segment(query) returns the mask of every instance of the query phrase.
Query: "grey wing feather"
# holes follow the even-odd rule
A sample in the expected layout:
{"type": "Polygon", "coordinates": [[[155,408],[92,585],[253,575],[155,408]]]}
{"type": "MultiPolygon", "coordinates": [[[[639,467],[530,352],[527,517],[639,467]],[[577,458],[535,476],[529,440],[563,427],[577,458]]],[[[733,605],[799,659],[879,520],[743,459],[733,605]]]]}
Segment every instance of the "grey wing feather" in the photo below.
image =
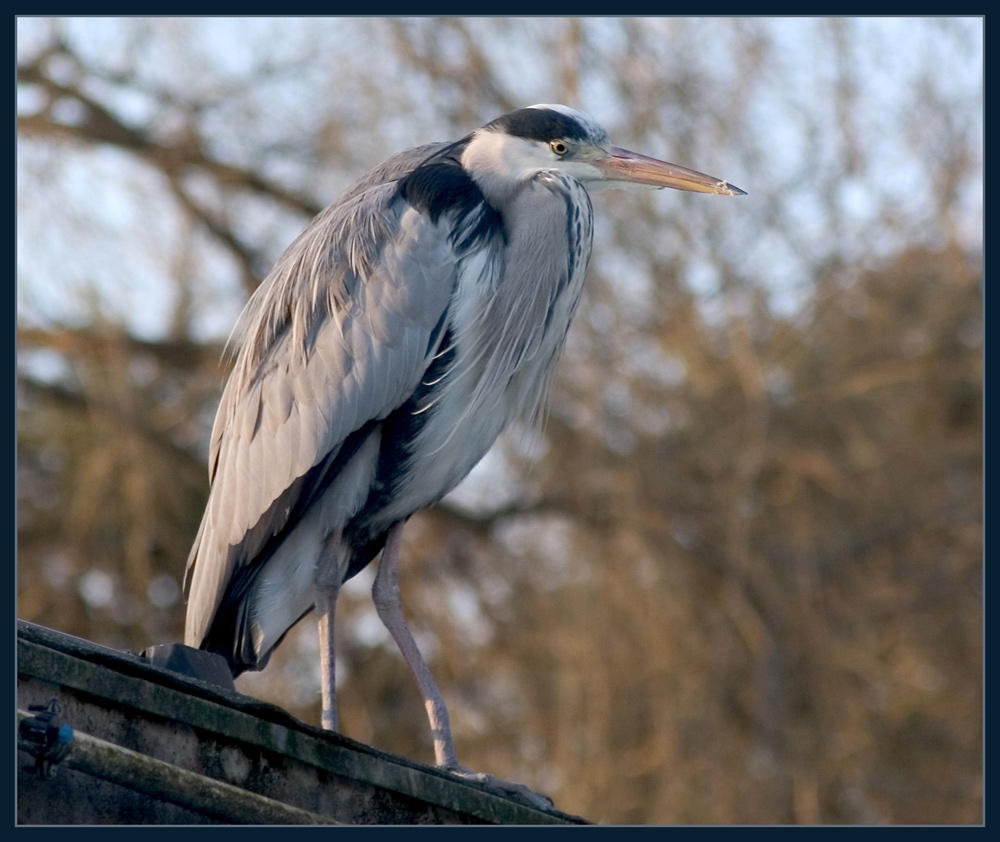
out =
{"type": "Polygon", "coordinates": [[[397,181],[444,144],[432,144],[398,154],[348,188],[338,201],[319,215],[283,255],[247,305],[235,332],[238,344],[236,364],[225,389],[212,432],[209,465],[212,492],[184,575],[189,593],[186,643],[200,646],[235,576],[243,576],[273,538],[287,528],[305,487],[302,478],[320,463],[331,464],[347,438],[373,420],[383,419],[413,393],[436,350],[432,342],[451,297],[456,275],[454,256],[445,232],[401,203],[392,204],[397,181]]]}

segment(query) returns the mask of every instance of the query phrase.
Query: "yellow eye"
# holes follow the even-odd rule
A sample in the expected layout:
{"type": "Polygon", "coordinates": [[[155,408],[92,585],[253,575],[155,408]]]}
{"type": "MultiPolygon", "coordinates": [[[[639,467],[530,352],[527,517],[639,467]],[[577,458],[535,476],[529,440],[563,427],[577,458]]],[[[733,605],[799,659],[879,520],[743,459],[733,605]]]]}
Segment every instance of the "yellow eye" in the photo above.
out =
{"type": "Polygon", "coordinates": [[[551,150],[557,155],[561,156],[567,154],[569,150],[568,145],[562,141],[554,141],[550,143],[551,150]]]}

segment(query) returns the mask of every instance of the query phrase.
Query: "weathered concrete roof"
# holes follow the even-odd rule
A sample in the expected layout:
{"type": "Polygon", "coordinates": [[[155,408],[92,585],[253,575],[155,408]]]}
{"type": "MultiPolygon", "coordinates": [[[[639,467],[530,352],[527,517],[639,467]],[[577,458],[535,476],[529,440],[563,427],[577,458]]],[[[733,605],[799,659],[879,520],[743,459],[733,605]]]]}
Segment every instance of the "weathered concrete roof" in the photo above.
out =
{"type": "MultiPolygon", "coordinates": [[[[157,769],[173,769],[189,782],[192,772],[295,807],[300,821],[305,811],[336,821],[354,824],[582,824],[583,820],[557,811],[544,812],[451,777],[430,766],[384,752],[299,721],[281,709],[224,688],[153,666],[140,656],[112,649],[18,620],[18,709],[58,699],[64,720],[77,731],[161,762],[157,769]]],[[[236,792],[230,806],[217,809],[179,805],[187,802],[163,791],[145,792],[125,765],[112,783],[64,762],[50,781],[23,769],[33,761],[29,753],[19,750],[18,817],[19,824],[177,824],[243,821],[281,823],[282,811],[267,812],[267,800],[260,799],[262,814],[241,805],[236,792]]],[[[213,788],[210,781],[195,778],[194,790],[213,788]]]]}

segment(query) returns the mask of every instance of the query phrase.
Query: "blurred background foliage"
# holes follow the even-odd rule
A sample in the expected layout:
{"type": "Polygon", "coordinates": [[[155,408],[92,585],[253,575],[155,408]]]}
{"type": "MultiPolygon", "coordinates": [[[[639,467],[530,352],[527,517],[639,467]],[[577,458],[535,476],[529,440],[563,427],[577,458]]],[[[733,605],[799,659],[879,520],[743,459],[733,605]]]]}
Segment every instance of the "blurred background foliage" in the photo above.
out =
{"type": "MultiPolygon", "coordinates": [[[[564,102],[592,113],[622,145],[729,179],[750,193],[737,201],[667,191],[598,196],[594,264],[542,428],[509,434],[453,496],[412,520],[404,548],[403,603],[450,706],[462,762],[549,793],[561,808],[604,823],[977,823],[982,821],[983,28],[981,19],[21,19],[17,20],[18,616],[111,646],[134,648],[182,638],[182,573],[207,495],[207,437],[225,374],[222,347],[243,303],[284,247],[351,180],[402,147],[461,136],[505,110],[536,102],[564,102]]],[[[341,723],[348,736],[431,763],[433,755],[417,688],[371,608],[368,570],[349,585],[338,608],[341,723]]],[[[317,723],[319,682],[315,625],[307,620],[287,639],[265,672],[240,678],[239,688],[317,723]]]]}

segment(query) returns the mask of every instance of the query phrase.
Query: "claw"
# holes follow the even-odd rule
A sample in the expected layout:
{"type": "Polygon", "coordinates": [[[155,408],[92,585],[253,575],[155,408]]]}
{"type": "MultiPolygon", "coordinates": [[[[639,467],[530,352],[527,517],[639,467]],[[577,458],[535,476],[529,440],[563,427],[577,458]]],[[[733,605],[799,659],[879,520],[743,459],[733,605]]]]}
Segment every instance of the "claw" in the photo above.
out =
{"type": "Polygon", "coordinates": [[[461,780],[478,783],[494,794],[514,800],[539,810],[550,812],[554,810],[554,803],[548,797],[534,791],[525,785],[504,780],[488,774],[471,771],[459,765],[443,769],[461,780]]]}

